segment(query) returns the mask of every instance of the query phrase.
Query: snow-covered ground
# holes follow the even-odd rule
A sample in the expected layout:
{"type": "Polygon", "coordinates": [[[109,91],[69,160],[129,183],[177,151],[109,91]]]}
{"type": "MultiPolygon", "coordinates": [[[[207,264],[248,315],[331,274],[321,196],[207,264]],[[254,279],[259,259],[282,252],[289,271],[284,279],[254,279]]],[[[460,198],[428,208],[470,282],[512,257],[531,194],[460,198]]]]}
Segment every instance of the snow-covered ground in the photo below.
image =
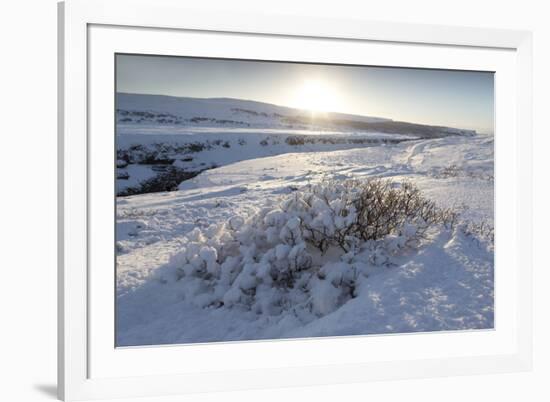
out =
{"type": "MultiPolygon", "coordinates": [[[[190,163],[202,163],[218,158],[220,167],[204,171],[194,178],[181,183],[178,191],[117,197],[117,342],[118,346],[344,335],[377,334],[403,332],[493,328],[493,246],[489,230],[493,222],[493,136],[478,135],[404,141],[400,143],[358,147],[329,144],[315,144],[295,151],[286,145],[253,146],[243,158],[237,146],[216,148],[214,156],[201,151],[190,163]],[[438,227],[415,248],[398,247],[381,262],[376,250],[358,249],[355,254],[327,253],[318,264],[323,275],[334,281],[334,272],[355,272],[353,298],[344,298],[328,281],[311,278],[290,290],[270,290],[261,263],[288,258],[294,251],[279,247],[271,257],[260,250],[254,250],[252,231],[257,223],[270,225],[268,215],[303,189],[337,180],[375,178],[389,178],[397,183],[410,181],[439,206],[460,211],[460,224],[452,228],[438,227]],[[230,257],[221,262],[220,241],[234,241],[241,238],[241,252],[254,260],[254,271],[246,272],[248,264],[237,277],[224,278],[222,269],[234,270],[230,257]],[[190,252],[207,271],[205,278],[218,278],[209,282],[197,279],[192,267],[190,252]],[[223,229],[228,227],[235,227],[231,238],[223,229]]],[[[227,138],[246,138],[250,145],[253,134],[235,129],[227,138]]],[[[294,226],[291,220],[280,223],[285,231],[294,226]]],[[[147,135],[133,131],[129,136],[147,135]]]]}
{"type": "MultiPolygon", "coordinates": [[[[188,172],[196,172],[245,160],[250,160],[282,154],[319,152],[358,148],[413,139],[416,137],[396,134],[323,131],[315,130],[271,129],[249,129],[226,127],[188,127],[133,125],[118,124],[117,146],[119,154],[123,153],[131,159],[146,158],[160,160],[167,160],[170,165],[188,172]]],[[[148,179],[155,177],[159,164],[152,164],[138,160],[118,169],[118,173],[126,172],[127,178],[117,180],[117,188],[119,192],[138,185],[148,179]]]]}

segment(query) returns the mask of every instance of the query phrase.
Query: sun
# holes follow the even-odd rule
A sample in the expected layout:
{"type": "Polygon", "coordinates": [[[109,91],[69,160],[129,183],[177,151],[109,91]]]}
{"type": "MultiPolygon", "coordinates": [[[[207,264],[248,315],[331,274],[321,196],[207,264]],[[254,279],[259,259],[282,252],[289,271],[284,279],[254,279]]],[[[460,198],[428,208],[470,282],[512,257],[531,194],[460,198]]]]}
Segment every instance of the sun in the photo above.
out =
{"type": "Polygon", "coordinates": [[[334,111],[337,109],[339,101],[336,92],[331,88],[329,84],[320,80],[306,80],[296,90],[294,96],[293,103],[296,107],[314,112],[329,112],[334,111]]]}

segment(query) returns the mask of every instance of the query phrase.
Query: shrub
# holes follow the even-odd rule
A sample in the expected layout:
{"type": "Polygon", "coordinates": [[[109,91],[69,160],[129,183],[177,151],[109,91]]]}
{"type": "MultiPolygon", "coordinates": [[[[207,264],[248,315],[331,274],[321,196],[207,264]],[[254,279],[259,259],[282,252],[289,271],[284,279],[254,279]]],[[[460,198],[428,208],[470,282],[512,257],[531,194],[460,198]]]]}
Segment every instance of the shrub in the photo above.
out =
{"type": "Polygon", "coordinates": [[[438,208],[434,202],[423,197],[419,189],[410,182],[396,183],[386,180],[374,179],[362,182],[354,180],[314,187],[311,192],[299,200],[307,205],[305,215],[302,219],[301,226],[308,234],[308,240],[323,252],[331,245],[337,245],[347,253],[356,243],[371,240],[378,240],[395,233],[407,226],[411,232],[414,228],[415,235],[412,240],[423,236],[428,228],[436,224],[453,225],[457,215],[451,210],[438,208]]]}
{"type": "Polygon", "coordinates": [[[157,275],[161,281],[182,283],[184,296],[200,307],[238,307],[276,315],[284,309],[299,306],[316,315],[328,314],[349,299],[355,297],[360,282],[368,276],[368,267],[374,265],[390,265],[390,257],[407,249],[417,247],[430,227],[453,224],[455,217],[453,211],[437,208],[434,203],[424,198],[413,184],[378,180],[331,182],[309,185],[283,197],[274,205],[263,208],[248,218],[234,216],[223,224],[211,226],[203,230],[196,228],[185,236],[184,246],[157,275]]]}
{"type": "Polygon", "coordinates": [[[187,144],[187,148],[189,151],[190,152],[195,153],[203,151],[206,147],[207,148],[204,143],[196,142],[192,143],[187,144]]]}
{"type": "Polygon", "coordinates": [[[305,144],[305,140],[303,136],[288,136],[285,140],[285,141],[287,144],[292,146],[303,145],[305,144]]]}

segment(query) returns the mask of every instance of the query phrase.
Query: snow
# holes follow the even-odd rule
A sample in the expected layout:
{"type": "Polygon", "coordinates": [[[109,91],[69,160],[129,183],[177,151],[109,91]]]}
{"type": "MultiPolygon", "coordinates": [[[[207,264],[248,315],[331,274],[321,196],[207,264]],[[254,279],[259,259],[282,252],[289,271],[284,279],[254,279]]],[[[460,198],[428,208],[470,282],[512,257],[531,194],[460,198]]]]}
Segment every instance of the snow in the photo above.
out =
{"type": "MultiPolygon", "coordinates": [[[[493,328],[493,256],[491,239],[473,228],[482,224],[492,227],[493,217],[493,137],[482,135],[472,137],[454,136],[364,147],[311,146],[297,150],[290,145],[280,148],[257,146],[255,134],[235,130],[237,137],[246,136],[248,146],[200,152],[196,155],[198,161],[222,160],[218,166],[181,183],[178,191],[117,197],[117,346],[347,335],[399,333],[405,332],[484,329],[493,328]],[[346,252],[331,248],[323,255],[295,237],[304,216],[299,204],[291,205],[297,194],[331,182],[369,178],[390,179],[396,183],[411,181],[439,206],[460,211],[460,223],[453,228],[438,226],[416,247],[406,246],[419,228],[413,224],[405,224],[399,232],[381,241],[346,252]],[[283,281],[285,264],[292,270],[313,266],[318,274],[311,276],[296,270],[294,287],[283,291],[274,282],[283,281]],[[279,267],[279,278],[273,279],[272,267],[279,267]],[[242,150],[245,156],[234,157],[235,149],[242,150]]],[[[312,225],[337,230],[353,218],[352,214],[336,219],[327,211],[340,211],[344,205],[335,197],[328,204],[318,201],[313,207],[312,225]]],[[[125,141],[147,134],[121,134],[125,141]]],[[[195,132],[188,135],[212,136],[214,132],[195,132]]],[[[233,138],[234,133],[224,132],[224,138],[233,138]]]]}
{"type": "MultiPolygon", "coordinates": [[[[166,158],[174,159],[172,165],[186,171],[196,172],[216,166],[228,165],[239,161],[295,152],[327,151],[379,145],[378,141],[391,141],[410,140],[416,137],[396,134],[300,130],[284,129],[241,129],[229,127],[193,127],[153,126],[118,124],[117,149],[126,151],[137,158],[145,154],[160,155],[166,158]],[[310,143],[291,145],[287,140],[296,136],[310,139],[310,143]],[[199,152],[188,151],[189,144],[200,144],[205,147],[199,152]],[[132,151],[132,147],[140,145],[139,151],[132,151]],[[357,145],[357,140],[365,142],[357,145]],[[158,151],[159,148],[167,151],[158,151]]],[[[132,163],[118,169],[118,172],[128,172],[129,178],[116,180],[119,193],[129,187],[133,187],[146,180],[155,177],[155,165],[132,163]]]]}

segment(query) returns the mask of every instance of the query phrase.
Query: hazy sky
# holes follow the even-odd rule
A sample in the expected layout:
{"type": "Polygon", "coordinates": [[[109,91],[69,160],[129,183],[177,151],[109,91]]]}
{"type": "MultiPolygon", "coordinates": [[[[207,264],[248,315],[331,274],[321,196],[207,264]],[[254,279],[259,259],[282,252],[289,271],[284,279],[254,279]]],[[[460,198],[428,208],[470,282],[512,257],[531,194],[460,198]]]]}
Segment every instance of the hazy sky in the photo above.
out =
{"type": "Polygon", "coordinates": [[[176,57],[117,55],[117,91],[122,92],[208,98],[213,97],[227,97],[253,100],[300,108],[384,117],[405,121],[473,129],[484,132],[493,132],[494,102],[494,88],[493,73],[439,70],[285,63],[176,57]]]}

